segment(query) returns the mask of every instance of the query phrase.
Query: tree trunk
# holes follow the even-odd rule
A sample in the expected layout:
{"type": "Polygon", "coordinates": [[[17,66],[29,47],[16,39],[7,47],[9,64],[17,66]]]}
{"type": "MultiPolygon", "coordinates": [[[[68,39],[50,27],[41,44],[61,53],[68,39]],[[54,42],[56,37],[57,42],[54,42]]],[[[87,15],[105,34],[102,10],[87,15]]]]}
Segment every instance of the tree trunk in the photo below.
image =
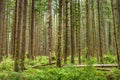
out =
{"type": "Polygon", "coordinates": [[[71,32],[71,63],[74,63],[74,59],[75,51],[75,41],[74,38],[75,40],[74,31],[74,26],[73,13],[73,5],[72,0],[70,0],[70,20],[71,32]]]}
{"type": "Polygon", "coordinates": [[[81,9],[81,4],[80,0],[78,0],[78,61],[80,65],[81,63],[81,10],[80,7],[81,9]]]}
{"type": "MultiPolygon", "coordinates": [[[[17,29],[16,27],[16,32],[15,37],[16,35],[16,41],[15,54],[15,64],[14,68],[17,73],[19,70],[19,62],[20,48],[20,39],[21,29],[21,25],[22,13],[21,15],[22,8],[22,4],[21,0],[18,0],[18,14],[17,17],[19,18],[16,19],[17,23],[16,25],[17,29]]],[[[16,0],[16,1],[17,1],[17,0],[16,0]]]]}
{"type": "Polygon", "coordinates": [[[34,59],[34,55],[33,50],[34,52],[33,48],[34,50],[33,46],[34,48],[33,40],[34,42],[34,5],[35,1],[33,0],[32,1],[31,5],[32,3],[31,8],[31,20],[30,29],[30,33],[29,38],[30,36],[30,42],[29,46],[30,48],[29,55],[30,59],[34,59]]]}
{"type": "Polygon", "coordinates": [[[62,27],[61,23],[62,25],[62,18],[61,20],[62,12],[62,0],[59,0],[59,20],[58,33],[58,44],[57,57],[57,67],[61,67],[61,37],[62,27]]]}
{"type": "Polygon", "coordinates": [[[22,32],[22,41],[21,52],[20,56],[21,62],[20,61],[21,70],[24,70],[25,68],[24,62],[25,58],[26,46],[26,24],[27,20],[26,22],[27,16],[27,0],[24,0],[23,5],[23,19],[22,24],[23,22],[22,29],[23,29],[22,32]]]}
{"type": "Polygon", "coordinates": [[[48,8],[49,20],[48,33],[48,44],[49,52],[48,50],[49,59],[49,63],[51,63],[52,51],[52,0],[49,0],[48,3],[48,8]]]}
{"type": "Polygon", "coordinates": [[[100,63],[103,63],[103,57],[102,46],[102,42],[101,33],[102,35],[101,30],[101,13],[100,0],[97,1],[98,5],[98,24],[99,32],[98,30],[99,34],[99,53],[100,59],[100,63]]]}
{"type": "Polygon", "coordinates": [[[90,59],[91,54],[90,47],[90,17],[89,4],[89,0],[86,0],[86,43],[87,51],[86,55],[87,59],[90,59]]]}
{"type": "Polygon", "coordinates": [[[119,68],[120,70],[120,0],[118,0],[117,4],[118,2],[118,18],[119,16],[118,21],[117,33],[117,37],[119,38],[117,38],[118,40],[117,39],[118,47],[117,45],[118,50],[117,55],[117,59],[119,68]]]}
{"type": "Polygon", "coordinates": [[[3,36],[4,34],[3,35],[4,31],[3,33],[4,29],[4,10],[5,4],[4,0],[1,0],[0,3],[0,62],[2,60],[3,54],[3,36]]]}
{"type": "Polygon", "coordinates": [[[66,0],[65,5],[66,9],[65,7],[66,11],[66,12],[65,16],[66,14],[65,19],[66,17],[65,21],[66,25],[65,26],[65,42],[64,45],[65,45],[64,49],[65,47],[64,52],[64,62],[66,63],[67,62],[67,58],[68,52],[67,53],[68,49],[68,0],[66,0]]]}

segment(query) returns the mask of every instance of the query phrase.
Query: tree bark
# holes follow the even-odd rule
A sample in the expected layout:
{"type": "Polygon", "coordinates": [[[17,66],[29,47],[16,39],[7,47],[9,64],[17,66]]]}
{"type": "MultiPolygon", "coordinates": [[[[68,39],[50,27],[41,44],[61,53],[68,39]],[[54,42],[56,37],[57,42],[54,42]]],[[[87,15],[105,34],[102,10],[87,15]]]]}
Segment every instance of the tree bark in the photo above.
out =
{"type": "Polygon", "coordinates": [[[61,20],[62,12],[62,0],[59,0],[59,20],[58,33],[58,44],[57,57],[57,67],[61,67],[61,37],[62,27],[61,23],[62,25],[62,18],[61,20]]]}
{"type": "Polygon", "coordinates": [[[33,0],[32,1],[31,5],[32,3],[31,8],[31,20],[30,29],[30,33],[29,38],[30,36],[30,42],[29,47],[30,47],[29,51],[29,55],[30,59],[34,59],[34,54],[33,53],[34,49],[33,51],[34,47],[33,49],[34,45],[33,43],[34,39],[34,8],[35,4],[34,6],[35,1],[33,0]]]}
{"type": "Polygon", "coordinates": [[[4,6],[5,8],[4,0],[1,0],[0,3],[0,62],[2,60],[3,54],[3,35],[4,31],[3,33],[4,29],[4,6]]]}
{"type": "Polygon", "coordinates": [[[48,3],[48,8],[49,20],[48,33],[48,44],[49,52],[48,50],[49,59],[49,63],[51,63],[52,51],[52,0],[49,0],[48,3]]]}
{"type": "Polygon", "coordinates": [[[117,5],[118,3],[118,18],[119,16],[118,21],[117,34],[117,44],[118,44],[117,48],[118,48],[117,56],[118,66],[120,70],[120,0],[118,0],[117,5]]]}
{"type": "Polygon", "coordinates": [[[80,65],[81,63],[81,4],[80,0],[78,0],[78,61],[80,65]]]}
{"type": "Polygon", "coordinates": [[[64,57],[64,62],[66,63],[67,62],[67,58],[68,52],[67,53],[68,49],[68,0],[66,0],[65,4],[66,10],[66,15],[65,24],[66,22],[65,29],[65,44],[64,57]]]}
{"type": "Polygon", "coordinates": [[[75,36],[74,31],[74,22],[73,17],[74,19],[73,14],[73,5],[72,0],[70,0],[70,20],[71,32],[71,63],[74,63],[74,59],[75,51],[75,37],[74,34],[75,36]]]}
{"type": "Polygon", "coordinates": [[[90,59],[91,54],[90,47],[90,17],[89,4],[89,0],[86,0],[86,45],[87,51],[86,55],[87,59],[90,59]]]}
{"type": "Polygon", "coordinates": [[[100,63],[103,63],[103,56],[102,47],[102,43],[101,30],[101,13],[100,0],[97,1],[98,5],[98,23],[99,35],[99,53],[100,59],[100,63]]]}
{"type": "Polygon", "coordinates": [[[21,58],[20,63],[21,70],[24,70],[25,68],[24,62],[25,58],[26,46],[26,24],[27,20],[26,22],[27,16],[27,0],[22,0],[24,1],[23,4],[23,19],[22,24],[23,22],[22,29],[23,29],[22,32],[22,44],[21,49],[20,60],[21,58]]]}
{"type": "MultiPolygon", "coordinates": [[[[19,63],[20,59],[19,61],[20,49],[20,39],[21,29],[21,25],[22,13],[21,15],[22,8],[22,4],[21,0],[18,0],[18,14],[17,17],[19,18],[16,19],[17,23],[16,26],[17,27],[16,30],[15,38],[16,36],[16,41],[15,54],[15,60],[14,69],[17,73],[19,70],[19,63]]],[[[17,1],[17,0],[16,0],[16,1],[17,1]]]]}

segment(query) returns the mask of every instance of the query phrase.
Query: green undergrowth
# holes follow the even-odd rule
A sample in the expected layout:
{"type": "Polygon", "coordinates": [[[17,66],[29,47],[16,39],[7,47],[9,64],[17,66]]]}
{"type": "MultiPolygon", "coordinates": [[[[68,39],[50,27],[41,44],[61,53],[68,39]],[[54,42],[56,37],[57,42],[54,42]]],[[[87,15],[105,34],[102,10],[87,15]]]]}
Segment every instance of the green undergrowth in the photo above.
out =
{"type": "Polygon", "coordinates": [[[120,80],[120,70],[116,69],[112,69],[111,71],[105,71],[97,70],[93,67],[88,67],[88,66],[84,68],[78,68],[71,66],[73,65],[68,65],[68,66],[60,68],[58,68],[51,66],[42,67],[38,69],[32,68],[27,68],[27,70],[19,72],[15,72],[9,68],[9,69],[4,68],[4,71],[2,67],[2,70],[0,72],[0,80],[120,80]],[[112,78],[114,79],[111,79],[112,78]]]}
{"type": "MultiPolygon", "coordinates": [[[[98,70],[94,67],[88,66],[84,68],[77,68],[72,65],[73,64],[67,63],[67,66],[65,66],[61,68],[57,68],[55,65],[47,66],[42,67],[41,65],[43,64],[47,64],[48,62],[48,57],[44,56],[40,57],[38,57],[34,60],[29,60],[27,57],[25,61],[25,65],[27,69],[28,70],[17,72],[15,72],[13,71],[14,67],[13,68],[14,64],[14,61],[10,58],[3,58],[3,60],[0,64],[0,80],[120,80],[120,70],[116,69],[117,68],[109,69],[112,71],[106,71],[98,70]],[[33,66],[40,66],[37,68],[33,68],[33,66]]],[[[89,60],[85,59],[83,55],[82,58],[82,62],[89,65],[93,65],[93,64],[97,63],[96,58],[92,58],[89,60]]],[[[110,55],[106,56],[105,55],[106,62],[104,63],[114,63],[115,61],[114,57],[113,57],[110,55]]],[[[76,58],[75,58],[76,60],[78,59],[76,58]]],[[[77,60],[76,63],[77,65],[77,60]]],[[[63,62],[62,64],[64,64],[63,62]]]]}
{"type": "MultiPolygon", "coordinates": [[[[48,67],[41,67],[41,69],[38,69],[30,68],[22,72],[5,71],[0,72],[0,80],[107,80],[106,76],[106,72],[98,71],[93,68],[89,68],[87,67],[83,69],[75,68],[71,66],[62,68],[48,67]]],[[[120,75],[115,75],[118,76],[120,75]]]]}

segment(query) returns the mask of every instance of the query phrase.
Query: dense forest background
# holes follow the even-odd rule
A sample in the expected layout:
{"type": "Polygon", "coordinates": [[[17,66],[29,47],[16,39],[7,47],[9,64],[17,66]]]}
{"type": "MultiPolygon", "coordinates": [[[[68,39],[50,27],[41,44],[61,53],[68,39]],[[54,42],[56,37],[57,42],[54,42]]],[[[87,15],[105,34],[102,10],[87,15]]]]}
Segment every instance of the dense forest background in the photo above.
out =
{"type": "Polygon", "coordinates": [[[92,60],[94,64],[116,64],[120,69],[120,0],[0,0],[0,63],[5,60],[3,59],[10,58],[13,62],[14,66],[13,70],[17,72],[22,70],[22,71],[27,69],[26,66],[26,62],[28,59],[32,61],[36,60],[39,56],[40,60],[39,63],[43,63],[41,58],[46,58],[45,61],[46,64],[53,64],[55,63],[57,67],[61,67],[67,64],[87,64],[85,63],[92,60]]]}

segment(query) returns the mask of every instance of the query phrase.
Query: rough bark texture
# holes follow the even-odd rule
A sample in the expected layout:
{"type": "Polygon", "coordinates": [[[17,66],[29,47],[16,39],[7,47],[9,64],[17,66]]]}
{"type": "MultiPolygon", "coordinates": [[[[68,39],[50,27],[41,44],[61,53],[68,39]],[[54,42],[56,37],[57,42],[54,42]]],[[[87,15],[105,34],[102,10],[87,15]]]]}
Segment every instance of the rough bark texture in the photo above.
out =
{"type": "Polygon", "coordinates": [[[48,8],[49,20],[48,33],[48,44],[49,52],[48,50],[49,59],[49,63],[51,63],[52,51],[52,0],[49,0],[48,3],[48,8]]]}
{"type": "Polygon", "coordinates": [[[120,69],[120,0],[118,0],[117,5],[118,3],[118,17],[119,15],[118,19],[118,23],[117,32],[117,36],[118,38],[117,37],[118,41],[117,39],[118,46],[118,50],[117,55],[118,65],[120,69]]]}
{"type": "Polygon", "coordinates": [[[34,55],[33,50],[34,52],[33,48],[34,50],[33,46],[34,48],[33,40],[34,42],[34,33],[33,35],[34,31],[34,5],[35,1],[33,0],[32,0],[31,11],[31,18],[30,31],[30,36],[29,34],[30,38],[30,45],[29,43],[30,47],[29,45],[30,49],[29,54],[30,59],[34,59],[34,55]]]}
{"type": "Polygon", "coordinates": [[[4,27],[4,8],[5,4],[4,6],[4,0],[0,0],[0,62],[2,60],[3,52],[3,34],[4,32],[3,33],[4,27]]]}
{"type": "Polygon", "coordinates": [[[89,0],[86,0],[86,43],[87,51],[86,56],[89,60],[90,58],[91,53],[90,48],[90,18],[89,5],[89,0]]]}
{"type": "Polygon", "coordinates": [[[96,43],[95,35],[96,33],[95,28],[96,30],[95,21],[95,15],[94,4],[94,0],[92,0],[92,7],[91,5],[92,9],[92,27],[93,31],[92,29],[92,37],[93,35],[92,40],[93,38],[92,42],[93,40],[92,45],[92,55],[94,56],[96,51],[95,47],[96,43]]]}
{"type": "Polygon", "coordinates": [[[101,13],[100,0],[97,1],[98,5],[98,23],[99,35],[99,53],[100,59],[100,63],[103,63],[103,56],[102,47],[102,43],[101,30],[101,13]]]}
{"type": "Polygon", "coordinates": [[[61,23],[62,25],[62,18],[61,20],[62,12],[62,0],[59,0],[59,20],[58,33],[58,44],[57,57],[57,67],[61,67],[61,37],[62,27],[61,23]]]}
{"type": "Polygon", "coordinates": [[[22,32],[22,41],[21,52],[20,57],[21,61],[20,66],[21,66],[21,70],[24,70],[25,68],[24,62],[25,58],[26,46],[26,26],[27,12],[27,0],[24,0],[23,5],[23,19],[22,24],[23,22],[22,29],[23,29],[22,32]]]}
{"type": "Polygon", "coordinates": [[[19,70],[19,62],[20,48],[20,39],[21,29],[21,25],[22,13],[21,15],[22,8],[22,4],[21,0],[18,0],[18,13],[17,17],[18,15],[17,22],[16,26],[17,24],[16,28],[17,26],[16,31],[16,36],[15,34],[16,38],[16,42],[15,53],[15,64],[14,68],[17,73],[19,70]]]}
{"type": "Polygon", "coordinates": [[[66,16],[65,23],[66,21],[65,30],[65,46],[64,49],[65,47],[64,54],[64,60],[65,64],[67,61],[67,57],[68,45],[67,47],[68,43],[68,0],[66,0],[65,5],[66,3],[66,16]]]}
{"type": "Polygon", "coordinates": [[[80,0],[78,0],[78,61],[80,65],[81,63],[81,36],[80,38],[81,34],[81,8],[80,10],[81,6],[80,0]]]}
{"type": "Polygon", "coordinates": [[[71,32],[71,63],[74,63],[74,59],[75,51],[75,42],[74,29],[74,24],[73,20],[74,22],[73,17],[74,19],[73,14],[73,5],[72,0],[70,0],[70,20],[71,32]]]}

